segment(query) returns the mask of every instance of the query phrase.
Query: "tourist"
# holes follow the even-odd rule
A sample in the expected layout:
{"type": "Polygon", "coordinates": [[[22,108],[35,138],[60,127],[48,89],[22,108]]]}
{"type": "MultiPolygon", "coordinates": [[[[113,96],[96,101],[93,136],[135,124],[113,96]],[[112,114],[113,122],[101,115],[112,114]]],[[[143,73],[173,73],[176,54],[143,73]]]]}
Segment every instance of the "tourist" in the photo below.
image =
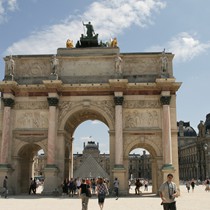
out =
{"type": "Polygon", "coordinates": [[[141,183],[139,179],[136,179],[135,186],[135,194],[140,194],[141,190],[140,192],[141,183]]]}
{"type": "Polygon", "coordinates": [[[36,187],[37,189],[36,180],[32,178],[30,180],[29,192],[29,196],[31,193],[32,191],[35,195],[36,193],[36,187]]]}
{"type": "Polygon", "coordinates": [[[147,179],[145,179],[144,182],[144,191],[148,191],[148,185],[149,183],[147,179]]]}
{"type": "Polygon", "coordinates": [[[119,183],[118,178],[115,178],[114,183],[113,181],[115,196],[116,194],[116,200],[118,200],[119,194],[119,183]]]}
{"type": "Polygon", "coordinates": [[[159,194],[162,200],[161,205],[163,205],[163,209],[166,210],[176,210],[176,204],[175,197],[178,197],[178,193],[177,190],[176,185],[173,181],[172,183],[173,176],[172,174],[168,174],[167,177],[167,181],[161,184],[160,188],[159,189],[159,194]]]}
{"type": "Polygon", "coordinates": [[[187,181],[186,183],[186,187],[189,194],[191,184],[190,181],[187,181]]]}
{"type": "Polygon", "coordinates": [[[193,178],[191,181],[192,192],[194,192],[195,184],[195,180],[193,178]]]}
{"type": "Polygon", "coordinates": [[[96,193],[98,196],[98,202],[100,209],[101,210],[103,209],[105,198],[108,193],[108,190],[106,184],[105,184],[103,179],[102,178],[98,178],[96,189],[96,193]]]}
{"type": "Polygon", "coordinates": [[[82,210],[87,210],[88,208],[89,197],[87,195],[88,190],[90,190],[90,187],[87,183],[86,185],[86,180],[84,179],[82,179],[82,182],[80,186],[79,196],[81,197],[82,205],[82,210]]]}
{"type": "Polygon", "coordinates": [[[71,178],[68,184],[68,188],[69,198],[71,196],[72,198],[75,193],[76,185],[76,184],[74,179],[72,178],[71,178]]]}
{"type": "Polygon", "coordinates": [[[6,199],[8,196],[8,178],[6,175],[3,181],[3,187],[2,198],[4,196],[6,199]]]}
{"type": "Polygon", "coordinates": [[[205,182],[206,187],[205,190],[207,192],[209,192],[210,190],[210,182],[208,178],[205,182]]]}
{"type": "Polygon", "coordinates": [[[68,195],[68,186],[69,182],[68,178],[65,178],[62,184],[62,195],[68,195]]]}
{"type": "Polygon", "coordinates": [[[76,179],[76,187],[78,195],[79,195],[79,191],[81,183],[81,181],[79,177],[76,179]]]}

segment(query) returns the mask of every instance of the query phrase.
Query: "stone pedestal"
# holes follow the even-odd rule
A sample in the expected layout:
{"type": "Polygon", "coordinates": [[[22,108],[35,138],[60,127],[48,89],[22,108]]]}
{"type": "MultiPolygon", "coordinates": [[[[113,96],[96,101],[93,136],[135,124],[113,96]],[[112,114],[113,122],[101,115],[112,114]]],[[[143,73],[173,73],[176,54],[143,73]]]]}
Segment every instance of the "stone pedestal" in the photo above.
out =
{"type": "MultiPolygon", "coordinates": [[[[11,187],[12,185],[11,180],[10,182],[11,178],[11,175],[13,171],[10,165],[6,164],[0,164],[0,180],[2,180],[2,183],[6,175],[8,178],[8,189],[10,194],[13,194],[14,193],[11,187]]],[[[1,186],[2,188],[2,185],[1,186]]]]}
{"type": "MultiPolygon", "coordinates": [[[[123,168],[114,168],[116,169],[112,170],[113,176],[113,181],[116,178],[118,178],[119,184],[119,196],[124,195],[128,195],[128,180],[126,178],[126,170],[123,168]]],[[[111,183],[112,185],[110,186],[113,186],[113,183],[111,183]]]]}
{"type": "Polygon", "coordinates": [[[58,171],[59,171],[57,167],[54,165],[47,165],[45,169],[44,170],[45,177],[44,184],[44,188],[42,194],[50,195],[57,194],[60,190],[60,184],[62,183],[58,183],[57,179],[58,171]]]}

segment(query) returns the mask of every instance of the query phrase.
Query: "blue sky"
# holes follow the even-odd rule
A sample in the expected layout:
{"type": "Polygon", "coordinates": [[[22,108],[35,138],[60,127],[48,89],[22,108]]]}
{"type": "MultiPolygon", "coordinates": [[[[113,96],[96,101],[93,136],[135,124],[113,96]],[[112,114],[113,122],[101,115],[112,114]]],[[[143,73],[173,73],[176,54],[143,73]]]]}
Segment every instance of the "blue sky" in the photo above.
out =
{"type": "MultiPolygon", "coordinates": [[[[197,130],[197,126],[200,120],[206,120],[206,114],[210,113],[210,96],[209,91],[210,69],[210,30],[208,24],[210,17],[210,1],[206,0],[107,0],[101,0],[97,1],[89,0],[58,0],[0,0],[0,79],[3,79],[4,71],[4,64],[3,57],[7,55],[26,54],[55,54],[58,48],[65,47],[66,40],[70,38],[76,42],[84,31],[82,21],[86,22],[91,21],[100,40],[107,41],[111,38],[117,37],[121,53],[130,52],[153,52],[161,51],[165,48],[167,52],[171,52],[175,55],[173,68],[176,81],[183,83],[177,94],[177,120],[190,121],[191,125],[197,130]]],[[[93,140],[100,143],[101,152],[106,152],[108,147],[108,138],[107,127],[97,122],[89,122],[81,125],[76,131],[75,136],[75,152],[81,152],[81,146],[91,135],[93,140]],[[99,129],[94,129],[97,125],[99,129]]]]}

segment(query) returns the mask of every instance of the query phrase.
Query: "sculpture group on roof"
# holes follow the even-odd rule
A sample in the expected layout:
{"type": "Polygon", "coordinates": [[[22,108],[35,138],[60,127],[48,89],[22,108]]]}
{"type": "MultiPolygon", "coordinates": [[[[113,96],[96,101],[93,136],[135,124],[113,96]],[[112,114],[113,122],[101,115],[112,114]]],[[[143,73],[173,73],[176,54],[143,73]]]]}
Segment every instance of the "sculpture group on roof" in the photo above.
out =
{"type": "MultiPolygon", "coordinates": [[[[90,21],[87,23],[82,22],[83,26],[85,26],[85,34],[81,34],[80,40],[77,41],[75,47],[76,48],[94,47],[118,47],[117,37],[116,39],[116,37],[110,40],[112,41],[108,42],[105,43],[101,41],[99,43],[98,38],[98,34],[95,33],[94,28],[90,21]]],[[[74,48],[73,41],[74,40],[68,39],[67,38],[66,44],[66,48],[74,48]]]]}

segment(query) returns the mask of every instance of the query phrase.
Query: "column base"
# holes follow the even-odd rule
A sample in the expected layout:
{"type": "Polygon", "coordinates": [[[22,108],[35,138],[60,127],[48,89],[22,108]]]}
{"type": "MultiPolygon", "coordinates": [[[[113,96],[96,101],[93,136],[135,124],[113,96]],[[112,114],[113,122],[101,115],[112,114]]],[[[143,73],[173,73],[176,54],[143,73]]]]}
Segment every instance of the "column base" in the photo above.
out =
{"type": "Polygon", "coordinates": [[[167,170],[173,170],[174,172],[174,168],[172,164],[164,164],[162,168],[162,171],[165,170],[169,171],[167,170]]]}
{"type": "Polygon", "coordinates": [[[9,174],[11,174],[14,170],[11,166],[10,164],[0,164],[0,178],[3,174],[3,176],[9,176],[9,174]]]}
{"type": "Polygon", "coordinates": [[[163,181],[167,180],[167,176],[170,172],[172,175],[175,171],[175,170],[172,164],[164,164],[162,168],[163,180],[163,181]]]}
{"type": "Polygon", "coordinates": [[[56,165],[52,164],[48,165],[47,164],[44,170],[45,177],[44,184],[44,188],[42,192],[42,194],[47,195],[54,195],[56,196],[60,194],[60,184],[58,182],[58,177],[57,179],[58,175],[57,177],[59,171],[56,165]]]}
{"type": "Polygon", "coordinates": [[[123,171],[125,169],[123,165],[121,164],[115,164],[114,166],[114,170],[122,169],[123,171]]]}
{"type": "MultiPolygon", "coordinates": [[[[112,171],[113,177],[113,181],[114,183],[114,179],[117,178],[119,182],[119,195],[128,195],[128,180],[126,178],[126,169],[122,166],[124,165],[115,165],[115,167],[112,171]]],[[[113,183],[110,184],[112,184],[111,186],[113,187],[113,183]]]]}

